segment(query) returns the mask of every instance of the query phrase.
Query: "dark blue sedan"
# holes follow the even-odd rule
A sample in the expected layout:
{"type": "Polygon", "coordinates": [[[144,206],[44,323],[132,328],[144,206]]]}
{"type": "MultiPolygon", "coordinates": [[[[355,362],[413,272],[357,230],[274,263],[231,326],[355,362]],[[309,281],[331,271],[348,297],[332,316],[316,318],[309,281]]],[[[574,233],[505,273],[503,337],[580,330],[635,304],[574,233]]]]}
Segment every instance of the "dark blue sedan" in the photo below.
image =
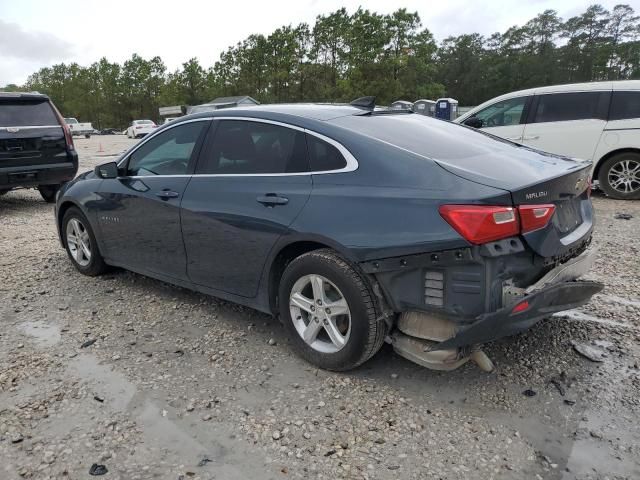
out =
{"type": "Polygon", "coordinates": [[[453,369],[472,358],[489,371],[491,363],[478,347],[491,340],[522,331],[552,313],[585,304],[602,287],[599,283],[575,280],[590,268],[595,254],[590,245],[593,223],[588,162],[549,155],[461,126],[408,112],[378,110],[361,103],[354,105],[280,105],[220,110],[183,117],[158,129],[123,155],[118,162],[104,164],[66,184],[57,197],[56,215],[61,241],[75,267],[85,275],[98,275],[112,265],[278,315],[290,333],[294,347],[305,359],[325,369],[340,370],[354,368],[372,357],[386,339],[403,356],[430,368],[453,369]]]}

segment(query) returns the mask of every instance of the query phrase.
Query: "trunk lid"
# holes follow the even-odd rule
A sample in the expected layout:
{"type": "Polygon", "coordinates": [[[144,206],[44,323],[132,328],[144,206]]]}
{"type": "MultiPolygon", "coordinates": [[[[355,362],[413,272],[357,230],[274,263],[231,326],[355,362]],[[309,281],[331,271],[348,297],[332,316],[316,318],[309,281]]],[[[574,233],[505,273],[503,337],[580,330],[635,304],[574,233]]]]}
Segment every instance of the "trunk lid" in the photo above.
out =
{"type": "Polygon", "coordinates": [[[48,99],[41,96],[0,96],[0,168],[27,166],[61,162],[60,157],[66,155],[66,145],[64,131],[48,99]]]}
{"type": "Polygon", "coordinates": [[[592,163],[548,154],[523,147],[513,147],[509,153],[499,150],[493,154],[488,153],[472,159],[468,158],[444,161],[436,160],[442,167],[459,176],[486,185],[505,189],[509,191],[514,205],[533,205],[554,204],[555,212],[545,228],[522,234],[530,248],[543,257],[556,261],[572,256],[586,245],[593,227],[593,210],[589,196],[589,179],[592,163]]]}

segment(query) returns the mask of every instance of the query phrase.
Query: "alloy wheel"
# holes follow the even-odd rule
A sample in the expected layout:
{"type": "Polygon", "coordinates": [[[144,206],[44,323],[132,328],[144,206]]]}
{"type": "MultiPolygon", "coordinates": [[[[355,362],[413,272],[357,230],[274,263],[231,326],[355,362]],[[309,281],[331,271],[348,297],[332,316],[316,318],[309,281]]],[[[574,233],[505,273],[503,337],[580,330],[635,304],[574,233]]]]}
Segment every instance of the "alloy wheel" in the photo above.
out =
{"type": "Polygon", "coordinates": [[[336,285],[321,275],[311,274],[299,278],[292,287],[289,302],[290,312],[294,327],[302,339],[313,349],[322,353],[334,353],[340,350],[347,344],[351,331],[351,313],[346,299],[336,285]]]}
{"type": "Polygon", "coordinates": [[[85,268],[91,261],[91,244],[88,231],[80,220],[76,218],[71,218],[68,222],[66,228],[66,236],[68,249],[72,257],[77,264],[85,268]]]}
{"type": "Polygon", "coordinates": [[[613,165],[609,170],[608,175],[608,180],[610,187],[621,193],[628,194],[636,192],[640,189],[640,162],[629,159],[627,160],[621,160],[613,165]]]}

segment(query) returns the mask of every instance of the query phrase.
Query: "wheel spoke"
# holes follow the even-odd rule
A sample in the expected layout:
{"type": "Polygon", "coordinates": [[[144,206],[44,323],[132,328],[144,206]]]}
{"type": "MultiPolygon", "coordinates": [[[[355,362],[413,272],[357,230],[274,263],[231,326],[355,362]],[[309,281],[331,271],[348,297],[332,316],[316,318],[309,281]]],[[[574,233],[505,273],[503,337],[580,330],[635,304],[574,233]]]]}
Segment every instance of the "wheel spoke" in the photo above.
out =
{"type": "Polygon", "coordinates": [[[333,318],[324,324],[324,327],[328,335],[332,342],[336,347],[341,348],[344,346],[346,341],[344,336],[340,332],[333,318]]]}
{"type": "Polygon", "coordinates": [[[341,297],[341,299],[334,302],[329,303],[325,305],[326,309],[327,316],[333,317],[341,315],[349,314],[349,308],[347,303],[345,299],[341,297]]]}
{"type": "Polygon", "coordinates": [[[89,260],[91,255],[90,250],[86,244],[82,241],[80,243],[82,252],[86,260],[89,260]]]}
{"type": "Polygon", "coordinates": [[[295,306],[313,315],[315,308],[313,299],[310,299],[298,292],[297,292],[291,296],[290,305],[295,306]]]}
{"type": "Polygon", "coordinates": [[[310,279],[311,283],[315,302],[319,302],[326,303],[325,299],[324,286],[324,280],[321,276],[317,275],[313,275],[310,279]]]}
{"type": "Polygon", "coordinates": [[[314,342],[319,332],[322,328],[323,324],[312,319],[306,327],[303,332],[303,338],[306,343],[310,344],[314,342]]]}

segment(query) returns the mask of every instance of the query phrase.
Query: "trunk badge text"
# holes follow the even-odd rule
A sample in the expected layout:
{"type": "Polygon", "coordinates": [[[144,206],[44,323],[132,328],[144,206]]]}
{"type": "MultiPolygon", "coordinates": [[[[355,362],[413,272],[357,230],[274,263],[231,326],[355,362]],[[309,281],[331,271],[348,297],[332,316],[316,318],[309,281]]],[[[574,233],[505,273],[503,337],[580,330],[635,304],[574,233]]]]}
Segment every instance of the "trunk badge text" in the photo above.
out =
{"type": "Polygon", "coordinates": [[[548,196],[548,192],[546,191],[539,191],[541,192],[537,192],[527,193],[525,196],[527,200],[542,198],[548,196]]]}

